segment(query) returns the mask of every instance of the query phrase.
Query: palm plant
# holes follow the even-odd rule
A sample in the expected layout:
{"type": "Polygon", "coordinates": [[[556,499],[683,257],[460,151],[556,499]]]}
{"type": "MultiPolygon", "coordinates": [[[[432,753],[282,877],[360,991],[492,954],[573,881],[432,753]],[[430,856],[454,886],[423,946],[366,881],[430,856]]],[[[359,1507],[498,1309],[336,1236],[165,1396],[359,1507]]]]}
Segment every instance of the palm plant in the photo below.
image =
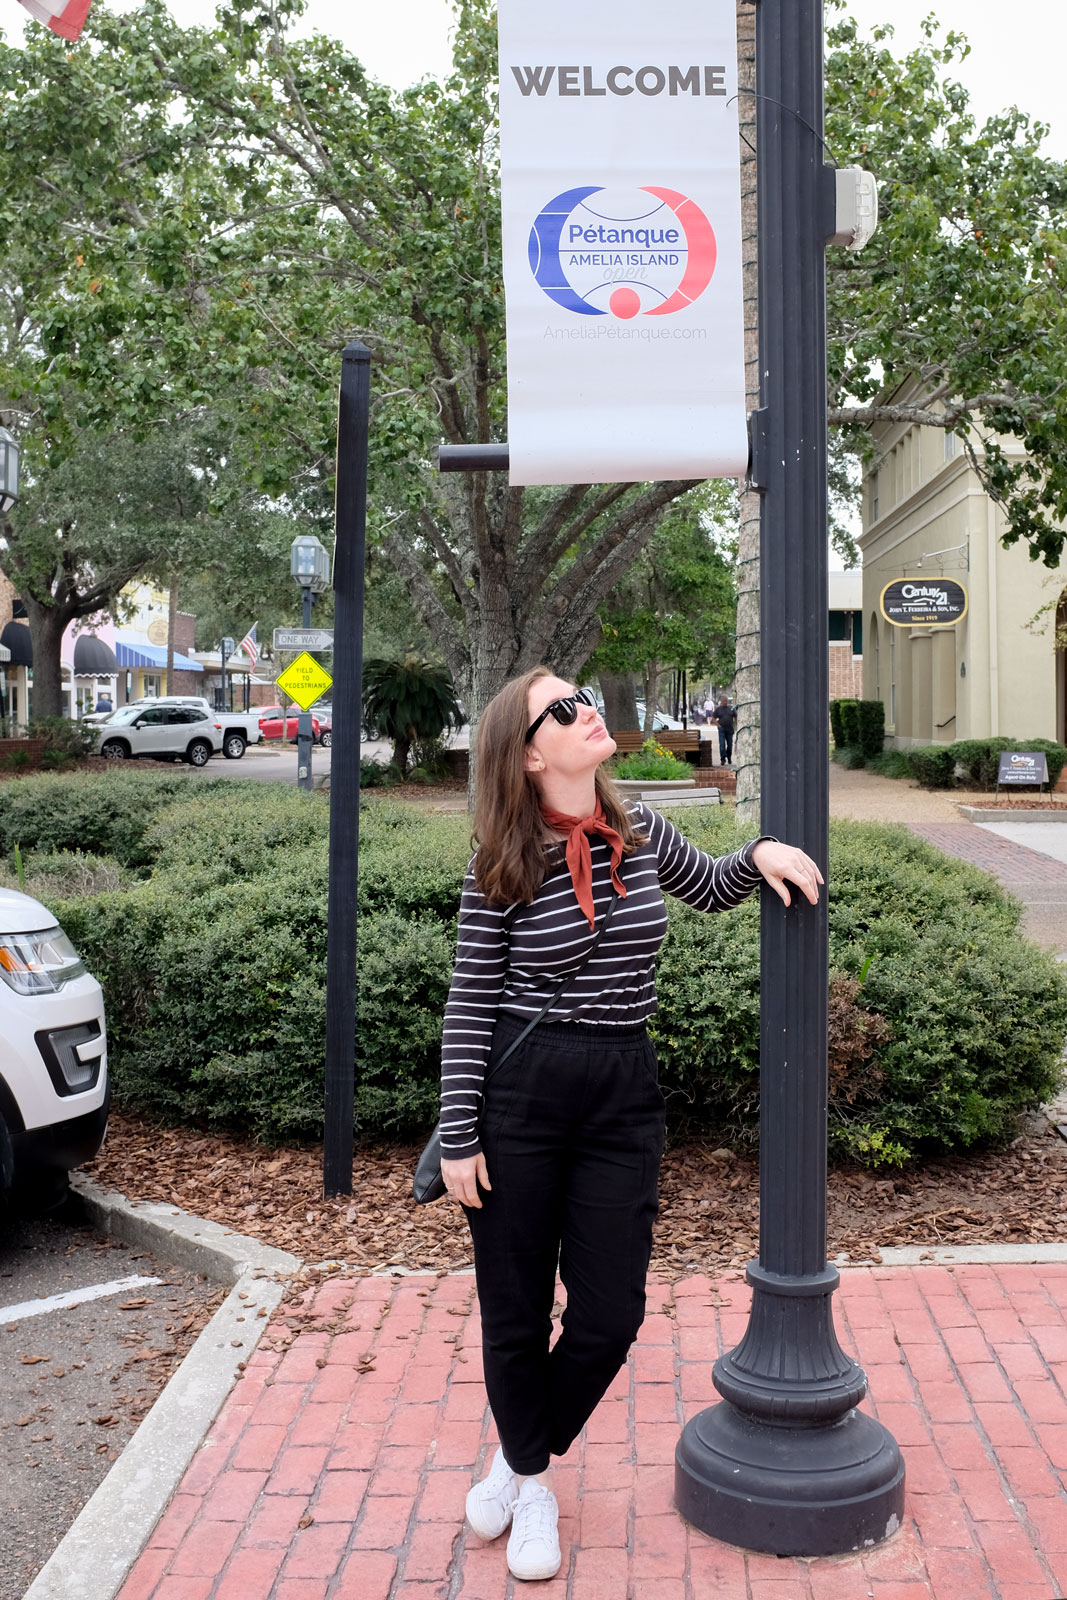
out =
{"type": "Polygon", "coordinates": [[[363,662],[363,717],[366,725],[373,725],[394,744],[393,761],[402,775],[406,772],[410,748],[414,740],[439,738],[449,727],[460,727],[464,719],[452,679],[446,668],[410,651],[399,659],[373,658],[363,662]]]}

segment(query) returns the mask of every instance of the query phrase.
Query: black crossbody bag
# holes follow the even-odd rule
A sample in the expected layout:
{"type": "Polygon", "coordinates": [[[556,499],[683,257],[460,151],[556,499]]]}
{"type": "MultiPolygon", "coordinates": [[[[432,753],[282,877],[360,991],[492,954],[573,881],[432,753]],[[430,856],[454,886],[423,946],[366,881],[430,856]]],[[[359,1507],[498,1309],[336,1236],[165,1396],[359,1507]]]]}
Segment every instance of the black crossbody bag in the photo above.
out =
{"type": "MultiPolygon", "coordinates": [[[[566,976],[540,1010],[504,1052],[485,1081],[486,1085],[524,1041],[533,1028],[539,1024],[585,968],[605,934],[620,895],[614,890],[601,926],[580,965],[566,976]]],[[[447,1194],[441,1172],[440,1120],[419,1159],[414,1176],[412,1190],[415,1199],[421,1203],[432,1203],[447,1194]]]]}

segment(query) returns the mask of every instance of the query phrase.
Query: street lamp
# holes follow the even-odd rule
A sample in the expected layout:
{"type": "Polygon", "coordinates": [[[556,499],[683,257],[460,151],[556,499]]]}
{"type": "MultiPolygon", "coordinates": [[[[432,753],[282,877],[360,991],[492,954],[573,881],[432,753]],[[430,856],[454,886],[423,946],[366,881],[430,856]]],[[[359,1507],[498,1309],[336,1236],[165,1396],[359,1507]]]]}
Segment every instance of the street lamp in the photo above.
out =
{"type": "MultiPolygon", "coordinates": [[[[311,609],[316,596],[326,591],[330,585],[330,554],[315,535],[302,535],[293,540],[291,548],[291,575],[302,591],[302,626],[307,630],[311,625],[311,609]]],[[[310,790],[312,786],[312,720],[310,710],[301,710],[298,721],[298,787],[310,790]]]]}
{"type": "Polygon", "coordinates": [[[0,513],[6,514],[18,500],[19,486],[19,467],[20,451],[18,443],[7,429],[0,425],[0,513]]]}

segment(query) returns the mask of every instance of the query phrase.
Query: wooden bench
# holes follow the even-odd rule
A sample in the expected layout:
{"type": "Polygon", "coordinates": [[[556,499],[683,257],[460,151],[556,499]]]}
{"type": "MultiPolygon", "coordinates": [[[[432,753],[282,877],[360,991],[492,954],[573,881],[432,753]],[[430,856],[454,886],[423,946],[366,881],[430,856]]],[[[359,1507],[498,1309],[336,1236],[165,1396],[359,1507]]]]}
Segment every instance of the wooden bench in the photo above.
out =
{"type": "MultiPolygon", "coordinates": [[[[713,766],[712,744],[711,740],[701,740],[699,730],[694,728],[685,730],[659,730],[651,735],[655,742],[672,754],[701,766],[713,766]]],[[[618,754],[624,755],[640,751],[646,737],[641,730],[622,729],[612,731],[618,754]]]]}

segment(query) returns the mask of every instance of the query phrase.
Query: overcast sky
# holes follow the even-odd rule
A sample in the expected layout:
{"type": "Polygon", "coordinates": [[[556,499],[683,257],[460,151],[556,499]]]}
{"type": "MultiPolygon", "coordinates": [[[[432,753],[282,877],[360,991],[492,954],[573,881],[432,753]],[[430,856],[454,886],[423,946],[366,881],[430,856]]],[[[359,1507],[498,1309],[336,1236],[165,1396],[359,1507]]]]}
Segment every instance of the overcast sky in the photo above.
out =
{"type": "MultiPolygon", "coordinates": [[[[1048,153],[1067,158],[1067,110],[1064,105],[1063,59],[1067,36],[1067,7],[1062,0],[1024,0],[1012,9],[999,0],[850,0],[850,11],[866,32],[873,24],[893,18],[896,44],[904,49],[920,41],[920,20],[932,10],[946,27],[955,27],[968,36],[973,52],[957,74],[971,92],[973,107],[981,118],[1013,103],[1051,125],[1048,153]]],[[[309,0],[303,26],[308,31],[318,29],[341,38],[374,74],[401,88],[427,73],[442,74],[450,65],[448,35],[453,13],[445,0],[309,0]]],[[[214,18],[215,0],[169,0],[172,13],[183,23],[208,23],[214,18]]],[[[16,36],[27,13],[15,0],[0,0],[5,33],[16,36]]]]}

